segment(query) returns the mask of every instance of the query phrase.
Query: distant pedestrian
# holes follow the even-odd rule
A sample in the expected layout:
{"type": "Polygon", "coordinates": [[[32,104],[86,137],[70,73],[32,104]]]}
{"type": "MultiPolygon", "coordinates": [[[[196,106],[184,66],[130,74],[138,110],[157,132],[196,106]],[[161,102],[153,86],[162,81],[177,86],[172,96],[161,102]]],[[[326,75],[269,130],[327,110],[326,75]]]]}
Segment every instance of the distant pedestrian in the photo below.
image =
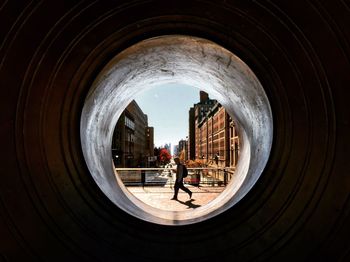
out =
{"type": "Polygon", "coordinates": [[[183,181],[183,175],[184,165],[180,163],[180,160],[177,156],[174,160],[177,166],[176,171],[176,176],[174,188],[174,195],[172,199],[170,200],[177,200],[178,193],[179,189],[181,189],[189,194],[189,198],[191,199],[192,193],[189,189],[184,186],[183,181]]]}
{"type": "Polygon", "coordinates": [[[216,164],[217,166],[219,162],[219,153],[218,151],[215,155],[214,159],[216,164]]]}

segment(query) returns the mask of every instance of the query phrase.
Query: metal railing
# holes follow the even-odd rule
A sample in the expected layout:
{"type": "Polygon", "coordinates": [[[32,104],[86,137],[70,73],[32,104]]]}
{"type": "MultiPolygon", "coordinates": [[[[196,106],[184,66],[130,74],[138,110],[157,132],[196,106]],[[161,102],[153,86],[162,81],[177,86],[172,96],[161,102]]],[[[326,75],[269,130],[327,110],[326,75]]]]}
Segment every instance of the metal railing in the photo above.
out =
{"type": "MultiPolygon", "coordinates": [[[[116,168],[116,173],[120,178],[125,186],[161,186],[163,187],[168,186],[172,187],[174,183],[175,179],[175,172],[173,168],[116,168]]],[[[199,168],[188,168],[188,176],[184,179],[184,183],[196,186],[226,186],[232,178],[234,174],[235,168],[233,167],[201,167],[199,168]]]]}

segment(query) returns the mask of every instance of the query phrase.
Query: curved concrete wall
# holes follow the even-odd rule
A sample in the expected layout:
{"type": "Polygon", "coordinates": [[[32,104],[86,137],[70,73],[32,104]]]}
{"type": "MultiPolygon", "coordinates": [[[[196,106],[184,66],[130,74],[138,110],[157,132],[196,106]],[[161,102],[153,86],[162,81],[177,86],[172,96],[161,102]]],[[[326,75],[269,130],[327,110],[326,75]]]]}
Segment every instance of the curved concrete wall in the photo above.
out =
{"type": "MultiPolygon", "coordinates": [[[[134,45],[123,51],[118,55],[102,70],[93,84],[84,104],[81,120],[81,138],[83,151],[86,162],[95,181],[110,200],[128,213],[147,221],[168,225],[183,225],[205,220],[230,208],[247,194],[262,173],[268,159],[271,147],[273,131],[271,109],[263,88],[254,74],[245,63],[227,50],[209,41],[199,38],[177,35],[148,39],[134,45]],[[206,91],[213,98],[217,99],[236,120],[241,128],[240,160],[233,178],[227,188],[213,201],[202,207],[185,211],[168,211],[152,208],[131,195],[121,182],[116,179],[111,160],[111,140],[114,128],[120,115],[126,107],[137,94],[158,85],[167,83],[180,83],[190,85],[206,91]]],[[[174,110],[179,109],[175,106],[174,110]]]]}
{"type": "Polygon", "coordinates": [[[349,4],[343,0],[297,1],[152,1],[41,1],[8,1],[0,4],[0,40],[1,121],[0,246],[0,259],[7,261],[183,261],[318,261],[350,261],[349,172],[349,110],[346,92],[350,77],[350,47],[349,4]],[[108,62],[128,47],[145,39],[171,34],[196,36],[219,44],[242,59],[252,70],[260,81],[270,102],[274,126],[273,140],[270,157],[262,174],[248,194],[238,203],[219,215],[198,223],[177,227],[159,225],[138,219],[119,208],[105,196],[92,177],[84,159],[80,139],[80,118],[87,95],[94,80],[108,62]]]}

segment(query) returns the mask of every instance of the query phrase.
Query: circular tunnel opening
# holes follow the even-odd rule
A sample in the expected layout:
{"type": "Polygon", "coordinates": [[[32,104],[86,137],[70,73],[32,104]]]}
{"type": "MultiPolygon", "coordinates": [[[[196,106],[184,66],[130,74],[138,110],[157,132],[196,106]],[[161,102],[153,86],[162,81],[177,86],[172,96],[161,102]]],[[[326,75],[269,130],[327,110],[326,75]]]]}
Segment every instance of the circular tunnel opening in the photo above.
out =
{"type": "Polygon", "coordinates": [[[94,82],[86,98],[81,118],[81,140],[84,157],[88,167],[96,183],[108,198],[121,209],[136,217],[149,222],[166,225],[184,225],[199,222],[215,216],[232,207],[246,195],[257,181],[267,162],[271,148],[273,131],[272,114],[268,99],[262,86],[252,71],[245,63],[232,53],[219,45],[208,40],[196,37],[177,35],[171,35],[152,38],[140,42],[128,48],[113,58],[101,71],[94,82]],[[125,187],[120,179],[116,176],[111,154],[111,140],[114,128],[122,112],[138,93],[162,84],[171,84],[178,83],[195,87],[208,93],[222,105],[238,124],[240,137],[240,156],[234,176],[226,188],[217,198],[205,205],[198,208],[184,211],[175,211],[163,210],[149,206],[132,195],[125,187]]]}
{"type": "Polygon", "coordinates": [[[149,89],[137,95],[122,113],[114,129],[111,152],[116,173],[130,193],[149,205],[163,210],[178,211],[201,207],[216,198],[226,187],[233,177],[239,157],[239,136],[234,118],[227,113],[224,107],[207,93],[191,86],[176,84],[168,84],[149,89]],[[187,175],[182,179],[184,186],[176,181],[178,176],[175,160],[176,156],[186,167],[187,175]]]}

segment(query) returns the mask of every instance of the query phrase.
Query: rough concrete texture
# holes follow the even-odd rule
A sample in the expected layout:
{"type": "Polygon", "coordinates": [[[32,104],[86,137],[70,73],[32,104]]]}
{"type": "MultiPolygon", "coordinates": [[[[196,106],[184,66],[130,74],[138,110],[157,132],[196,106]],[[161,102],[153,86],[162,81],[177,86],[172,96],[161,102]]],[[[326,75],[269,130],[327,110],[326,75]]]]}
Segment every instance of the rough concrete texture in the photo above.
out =
{"type": "Polygon", "coordinates": [[[229,51],[210,41],[200,38],[176,35],[148,39],[134,45],[119,54],[103,68],[93,85],[86,99],[81,119],[81,138],[84,155],[88,166],[96,182],[107,196],[117,205],[131,214],[142,219],[157,223],[171,225],[181,225],[204,220],[220,213],[231,207],[244,197],[258,179],[268,159],[272,141],[273,130],[271,109],[263,88],[254,74],[245,63],[229,51]],[[120,181],[116,181],[111,163],[111,138],[116,123],[121,113],[138,93],[147,89],[166,83],[181,83],[196,87],[209,93],[211,97],[217,99],[236,120],[240,128],[241,141],[240,158],[235,175],[228,187],[222,194],[209,204],[197,209],[178,212],[151,208],[129,194],[120,181]]]}
{"type": "Polygon", "coordinates": [[[350,75],[350,3],[344,0],[282,1],[209,0],[86,1],[2,1],[0,8],[0,87],[2,92],[0,107],[1,173],[0,192],[0,261],[122,261],[163,262],[186,261],[206,262],[297,261],[350,261],[350,122],[349,91],[350,75]],[[254,72],[263,86],[268,97],[273,115],[273,141],[268,162],[253,188],[236,204],[224,212],[198,223],[179,226],[167,226],[148,222],[129,214],[113,203],[97,185],[88,168],[82,152],[80,129],[82,108],[93,82],[106,64],[123,50],[143,40],[158,36],[172,34],[197,36],[217,43],[239,56],[254,72]]]}

